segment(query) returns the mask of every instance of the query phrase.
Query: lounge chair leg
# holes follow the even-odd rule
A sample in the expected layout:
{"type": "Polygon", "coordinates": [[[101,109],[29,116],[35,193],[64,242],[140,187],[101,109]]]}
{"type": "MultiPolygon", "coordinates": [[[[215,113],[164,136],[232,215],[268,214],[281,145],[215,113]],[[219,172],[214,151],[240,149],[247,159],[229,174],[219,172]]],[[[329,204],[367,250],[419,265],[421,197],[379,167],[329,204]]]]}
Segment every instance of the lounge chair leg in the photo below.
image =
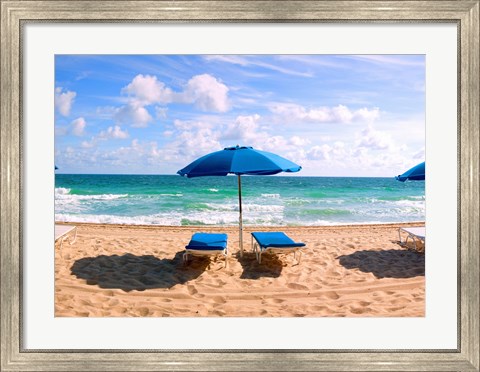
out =
{"type": "Polygon", "coordinates": [[[76,225],[74,230],[75,232],[73,240],[69,242],[71,244],[69,245],[73,245],[76,241],[77,235],[77,228],[76,225]]]}

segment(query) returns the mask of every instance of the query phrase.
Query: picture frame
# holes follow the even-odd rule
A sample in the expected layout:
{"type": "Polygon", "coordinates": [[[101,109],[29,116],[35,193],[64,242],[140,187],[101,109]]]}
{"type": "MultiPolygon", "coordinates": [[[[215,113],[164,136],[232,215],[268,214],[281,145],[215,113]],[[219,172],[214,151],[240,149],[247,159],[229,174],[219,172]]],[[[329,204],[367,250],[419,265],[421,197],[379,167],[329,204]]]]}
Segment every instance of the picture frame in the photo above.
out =
{"type": "Polygon", "coordinates": [[[0,265],[1,285],[1,371],[26,370],[183,370],[265,370],[280,371],[303,370],[479,370],[479,265],[480,225],[479,216],[480,174],[479,53],[479,1],[313,1],[126,1],[1,1],[1,133],[0,140],[1,162],[1,258],[0,265]],[[341,23],[364,22],[444,22],[456,24],[459,30],[458,125],[459,140],[458,251],[458,307],[459,335],[457,350],[399,350],[269,350],[181,350],[175,351],[119,350],[25,350],[22,345],[22,215],[23,211],[22,188],[22,78],[21,74],[22,26],[25,22],[99,22],[265,22],[270,23],[299,22],[334,22],[341,23]]]}

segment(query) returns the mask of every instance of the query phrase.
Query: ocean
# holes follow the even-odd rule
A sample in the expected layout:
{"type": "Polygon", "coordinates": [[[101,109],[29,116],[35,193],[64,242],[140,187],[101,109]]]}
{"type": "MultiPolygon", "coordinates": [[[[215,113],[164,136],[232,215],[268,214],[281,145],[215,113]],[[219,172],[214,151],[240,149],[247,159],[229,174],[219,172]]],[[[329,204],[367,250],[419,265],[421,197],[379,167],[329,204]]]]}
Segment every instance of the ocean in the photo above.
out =
{"type": "MultiPolygon", "coordinates": [[[[176,175],[77,175],[55,174],[55,220],[65,222],[85,222],[115,224],[150,225],[238,225],[238,192],[236,176],[187,178],[176,175]]],[[[393,178],[308,177],[275,175],[271,176],[242,176],[243,225],[269,226],[276,225],[302,225],[306,226],[408,222],[425,220],[425,181],[398,182],[393,178]]]]}

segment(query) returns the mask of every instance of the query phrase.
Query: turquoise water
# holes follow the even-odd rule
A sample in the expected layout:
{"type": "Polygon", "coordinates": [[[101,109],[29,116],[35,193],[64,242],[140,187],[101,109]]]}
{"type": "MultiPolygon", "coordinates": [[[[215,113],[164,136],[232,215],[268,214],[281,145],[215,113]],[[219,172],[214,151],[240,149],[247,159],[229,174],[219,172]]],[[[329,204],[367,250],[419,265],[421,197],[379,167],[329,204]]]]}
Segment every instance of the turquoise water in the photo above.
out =
{"type": "MultiPolygon", "coordinates": [[[[134,224],[173,225],[238,225],[238,199],[237,176],[188,178],[175,175],[73,175],[55,174],[55,221],[134,224]]],[[[302,177],[301,176],[242,176],[243,219],[245,225],[323,225],[425,221],[425,181],[401,183],[392,178],[302,177]]]]}

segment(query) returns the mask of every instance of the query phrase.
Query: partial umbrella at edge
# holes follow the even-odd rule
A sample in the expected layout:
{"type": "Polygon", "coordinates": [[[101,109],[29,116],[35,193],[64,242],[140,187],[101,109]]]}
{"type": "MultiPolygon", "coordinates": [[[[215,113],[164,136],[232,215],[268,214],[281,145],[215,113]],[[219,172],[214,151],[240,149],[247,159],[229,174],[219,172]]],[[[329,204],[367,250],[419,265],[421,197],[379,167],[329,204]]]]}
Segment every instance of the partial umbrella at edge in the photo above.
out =
{"type": "Polygon", "coordinates": [[[237,146],[231,147],[202,156],[176,173],[187,178],[206,176],[225,176],[228,174],[233,174],[237,175],[239,196],[239,226],[240,250],[242,256],[243,254],[243,234],[241,184],[241,175],[271,175],[283,172],[297,172],[301,170],[300,166],[278,155],[268,152],[253,149],[252,147],[237,146]]]}
{"type": "Polygon", "coordinates": [[[395,177],[398,181],[404,182],[408,180],[425,180],[425,162],[423,162],[413,167],[404,173],[395,177]]]}

